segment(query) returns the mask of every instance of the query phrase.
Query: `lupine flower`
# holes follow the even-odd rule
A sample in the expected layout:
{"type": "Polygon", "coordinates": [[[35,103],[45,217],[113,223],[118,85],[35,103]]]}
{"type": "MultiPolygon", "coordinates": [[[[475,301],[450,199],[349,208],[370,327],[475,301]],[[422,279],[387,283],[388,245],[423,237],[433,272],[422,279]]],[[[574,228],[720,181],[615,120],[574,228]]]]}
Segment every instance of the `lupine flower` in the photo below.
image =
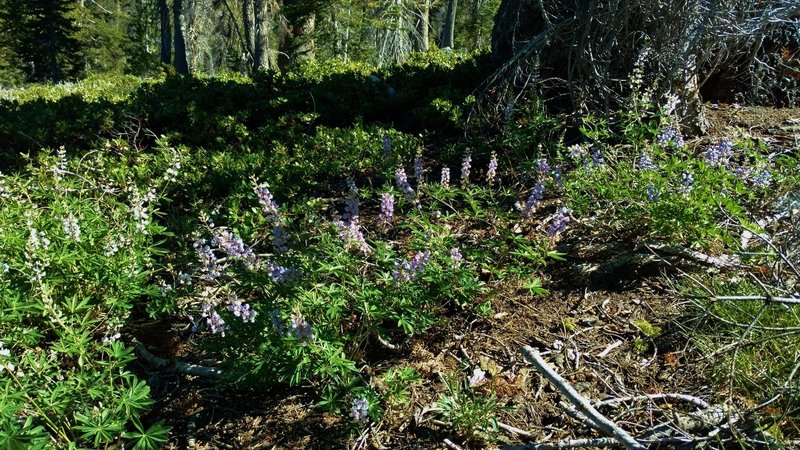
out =
{"type": "Polygon", "coordinates": [[[660,198],[660,194],[655,186],[651,183],[649,183],[646,189],[646,193],[650,201],[656,201],[660,198]]]}
{"type": "Polygon", "coordinates": [[[353,222],[359,220],[360,212],[360,203],[359,198],[355,195],[352,194],[345,198],[345,212],[342,216],[342,220],[353,222]]]}
{"type": "Polygon", "coordinates": [[[667,126],[657,138],[656,141],[660,146],[665,147],[669,147],[671,144],[679,148],[683,147],[685,143],[682,135],[680,131],[677,127],[671,126],[667,126]]]}
{"type": "Polygon", "coordinates": [[[291,317],[292,324],[291,327],[291,333],[299,340],[303,341],[313,339],[313,331],[311,326],[307,320],[300,314],[293,313],[291,317]]]}
{"type": "Polygon", "coordinates": [[[417,252],[411,260],[395,261],[395,268],[393,272],[393,277],[397,282],[404,281],[409,281],[414,278],[422,272],[430,261],[430,250],[417,252]]]}
{"type": "Polygon", "coordinates": [[[364,398],[353,399],[350,415],[355,421],[363,421],[367,419],[368,415],[368,406],[369,408],[368,399],[364,398]]]}
{"type": "Polygon", "coordinates": [[[244,244],[242,239],[233,235],[230,231],[222,229],[216,229],[214,238],[212,240],[212,245],[216,245],[219,249],[226,253],[229,257],[240,260],[249,268],[254,269],[256,265],[256,257],[252,249],[244,244]]]}
{"type": "Polygon", "coordinates": [[[418,184],[420,185],[424,184],[424,169],[422,157],[421,153],[417,153],[415,157],[414,164],[414,174],[418,184]]]}
{"type": "Polygon", "coordinates": [[[208,246],[205,239],[199,239],[194,242],[193,246],[197,255],[200,260],[201,264],[200,270],[201,274],[201,278],[207,281],[213,281],[221,275],[221,268],[218,263],[218,259],[209,245],[208,246]]]}
{"type": "Polygon", "coordinates": [[[497,154],[493,151],[491,154],[490,160],[488,164],[487,172],[486,177],[488,183],[491,184],[496,176],[496,172],[498,167],[497,154]]]}
{"type": "Polygon", "coordinates": [[[463,260],[463,256],[461,253],[460,249],[457,247],[453,247],[450,251],[450,256],[453,262],[454,266],[456,266],[460,265],[461,261],[463,260]]]}
{"type": "Polygon", "coordinates": [[[568,148],[570,155],[573,159],[578,160],[582,159],[586,154],[586,152],[584,148],[579,144],[574,144],[568,148]]]}
{"type": "Polygon", "coordinates": [[[227,329],[227,325],[221,317],[216,311],[211,311],[206,319],[208,324],[211,328],[212,334],[220,334],[224,337],[227,329]]]}
{"type": "Polygon", "coordinates": [[[68,239],[78,242],[80,241],[81,230],[76,218],[71,215],[62,218],[62,222],[64,233],[68,239]]]}
{"type": "Polygon", "coordinates": [[[665,103],[663,109],[664,114],[668,116],[673,113],[676,109],[678,104],[680,103],[680,99],[678,95],[672,93],[666,94],[665,103]]]}
{"type": "Polygon", "coordinates": [[[144,232],[150,221],[149,211],[146,205],[152,198],[151,192],[148,192],[143,198],[138,191],[134,190],[132,195],[131,206],[131,213],[133,218],[136,223],[136,228],[138,232],[144,232]]]}
{"type": "Polygon", "coordinates": [[[605,165],[605,159],[601,151],[597,148],[592,148],[590,151],[590,156],[594,165],[598,167],[605,165]]]}
{"type": "Polygon", "coordinates": [[[541,182],[537,182],[534,187],[533,190],[524,204],[517,204],[517,208],[520,210],[521,214],[524,218],[530,217],[536,209],[543,197],[543,193],[545,188],[541,182]]]}
{"type": "Polygon", "coordinates": [[[409,183],[405,171],[402,167],[398,166],[395,172],[395,176],[396,184],[399,190],[410,200],[414,199],[416,195],[414,190],[409,183]]]}
{"type": "Polygon", "coordinates": [[[191,286],[192,284],[192,279],[191,275],[180,271],[178,274],[177,278],[178,284],[187,286],[191,286]]]}
{"type": "Polygon", "coordinates": [[[257,313],[251,309],[249,304],[243,302],[237,297],[234,294],[229,301],[228,310],[234,314],[234,316],[241,318],[243,322],[247,323],[248,322],[253,323],[255,319],[257,313]]]}
{"type": "Polygon", "coordinates": [[[772,176],[770,172],[766,169],[761,169],[752,179],[753,186],[757,188],[764,188],[768,186],[772,180],[772,176]]]}
{"type": "Polygon", "coordinates": [[[293,274],[293,270],[280,265],[272,263],[268,263],[266,268],[274,282],[279,283],[285,282],[291,279],[293,274]]]}
{"type": "Polygon", "coordinates": [[[176,182],[178,177],[181,166],[180,154],[174,151],[173,156],[170,166],[166,170],[163,179],[168,182],[176,182]]]}
{"type": "Polygon", "coordinates": [[[280,310],[270,310],[269,314],[272,325],[278,335],[282,335],[286,330],[285,322],[281,316],[280,310]]]}
{"type": "Polygon", "coordinates": [[[0,171],[0,199],[6,199],[10,197],[6,183],[5,175],[0,171]]]}
{"type": "Polygon", "coordinates": [[[546,159],[537,159],[535,163],[536,165],[537,170],[541,173],[548,173],[552,170],[551,169],[550,165],[546,159]]]}
{"type": "Polygon", "coordinates": [[[683,172],[681,175],[681,187],[678,189],[682,192],[686,194],[690,193],[692,191],[694,182],[695,182],[692,172],[683,172]]]}
{"type": "Polygon", "coordinates": [[[753,170],[752,168],[745,166],[739,166],[733,170],[733,174],[741,180],[744,181],[748,180],[752,174],[753,170]]]}
{"type": "Polygon", "coordinates": [[[105,333],[101,340],[104,344],[108,344],[116,342],[121,336],[120,332],[115,332],[117,333],[111,334],[105,333]]]}
{"type": "Polygon", "coordinates": [[[288,252],[288,242],[287,235],[282,225],[277,223],[273,226],[272,233],[272,241],[274,249],[277,254],[283,254],[288,252]]]}
{"type": "Polygon", "coordinates": [[[66,150],[64,146],[61,146],[57,151],[58,161],[56,165],[53,169],[54,174],[54,178],[58,181],[62,180],[62,176],[67,170],[67,165],[66,150]]]}
{"type": "Polygon", "coordinates": [[[450,180],[450,169],[447,167],[443,167],[441,171],[441,175],[440,182],[442,186],[447,187],[449,186],[450,180]]]}
{"type": "Polygon", "coordinates": [[[571,220],[569,215],[571,212],[570,208],[562,207],[558,212],[547,232],[547,236],[551,237],[561,231],[565,230],[567,225],[571,220]]]}
{"type": "Polygon", "coordinates": [[[704,158],[709,165],[716,166],[720,165],[727,166],[730,160],[733,156],[733,142],[728,139],[724,139],[707,150],[704,154],[704,158]]]}
{"type": "Polygon", "coordinates": [[[262,210],[268,219],[273,220],[278,219],[278,206],[274,200],[272,195],[267,185],[265,184],[260,184],[253,188],[258,198],[259,202],[262,206],[262,210]]]}
{"type": "Polygon", "coordinates": [[[394,198],[393,194],[389,193],[383,193],[381,197],[381,207],[378,219],[378,222],[383,225],[387,225],[391,223],[393,218],[394,202],[394,198]]]}
{"type": "Polygon", "coordinates": [[[466,186],[469,182],[469,179],[471,167],[471,154],[466,154],[462,160],[461,173],[461,184],[466,186]]]}
{"type": "Polygon", "coordinates": [[[559,186],[563,186],[563,169],[561,166],[557,166],[553,169],[552,173],[553,179],[555,183],[559,186]]]}
{"type": "Polygon", "coordinates": [[[641,171],[653,170],[656,169],[656,165],[653,162],[650,156],[646,154],[641,154],[636,164],[636,168],[641,171]]]}
{"type": "Polygon", "coordinates": [[[386,133],[383,138],[383,155],[384,157],[388,157],[391,153],[392,145],[390,136],[386,133]]]}

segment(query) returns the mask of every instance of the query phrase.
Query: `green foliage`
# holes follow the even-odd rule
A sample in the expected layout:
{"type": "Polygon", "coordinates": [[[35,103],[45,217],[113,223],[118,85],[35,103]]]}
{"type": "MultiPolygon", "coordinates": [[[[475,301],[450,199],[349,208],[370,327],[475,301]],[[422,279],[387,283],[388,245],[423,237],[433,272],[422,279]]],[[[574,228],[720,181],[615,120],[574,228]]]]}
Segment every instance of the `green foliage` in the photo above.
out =
{"type": "Polygon", "coordinates": [[[491,391],[486,393],[456,375],[444,380],[448,392],[438,400],[437,411],[445,421],[451,425],[454,431],[468,440],[489,441],[496,439],[499,428],[497,422],[496,416],[502,409],[491,391]]]}
{"type": "MultiPolygon", "coordinates": [[[[20,176],[0,176],[0,311],[0,373],[0,418],[3,448],[36,448],[52,445],[61,448],[72,444],[99,447],[118,442],[121,434],[132,427],[141,427],[137,417],[152,404],[148,387],[126,368],[133,359],[132,349],[117,341],[134,307],[155,292],[149,281],[154,271],[154,256],[160,253],[156,240],[166,232],[152,220],[159,197],[155,191],[136,183],[126,161],[116,161],[94,152],[81,160],[69,160],[62,149],[55,155],[46,152],[20,176]]],[[[147,435],[163,442],[163,428],[147,435]]]]}
{"type": "Polygon", "coordinates": [[[70,0],[5,0],[0,6],[0,29],[3,35],[3,46],[9,49],[16,61],[16,65],[25,75],[27,81],[36,82],[46,81],[57,82],[72,78],[78,73],[81,48],[75,36],[77,29],[73,21],[67,17],[74,2],[70,0]]]}

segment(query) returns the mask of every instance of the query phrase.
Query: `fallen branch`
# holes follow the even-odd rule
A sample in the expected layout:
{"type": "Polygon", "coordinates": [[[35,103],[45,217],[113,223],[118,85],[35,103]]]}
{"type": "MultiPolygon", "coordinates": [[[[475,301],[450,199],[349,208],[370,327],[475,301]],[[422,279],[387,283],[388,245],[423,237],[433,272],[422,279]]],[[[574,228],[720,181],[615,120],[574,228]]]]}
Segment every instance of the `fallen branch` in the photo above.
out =
{"type": "MultiPolygon", "coordinates": [[[[577,410],[587,417],[594,423],[605,433],[615,439],[617,443],[621,444],[630,449],[644,450],[646,447],[637,441],[627,432],[605,417],[591,405],[590,401],[581,395],[562,377],[549,366],[540,355],[538,351],[528,346],[524,346],[522,352],[525,359],[532,363],[540,373],[548,379],[563,395],[569,399],[572,404],[576,406],[577,410]]],[[[554,447],[557,448],[568,448],[566,447],[554,447]]]]}
{"type": "Polygon", "coordinates": [[[705,401],[697,397],[683,394],[678,394],[667,393],[663,394],[652,394],[635,396],[623,397],[605,400],[599,402],[595,402],[594,407],[598,408],[602,406],[613,406],[619,403],[640,401],[643,400],[678,400],[690,403],[704,409],[712,408],[710,407],[712,406],[705,401]]]}
{"type": "Polygon", "coordinates": [[[678,246],[662,244],[646,244],[645,246],[652,251],[656,251],[667,254],[681,257],[720,268],[735,268],[742,267],[737,257],[735,256],[724,255],[717,257],[709,255],[693,250],[678,246]]]}
{"type": "Polygon", "coordinates": [[[222,375],[222,371],[217,368],[209,367],[178,361],[171,361],[157,356],[148,351],[146,347],[140,342],[136,341],[134,347],[137,354],[144,360],[150,364],[160,369],[176,373],[207,378],[215,378],[222,375]]]}

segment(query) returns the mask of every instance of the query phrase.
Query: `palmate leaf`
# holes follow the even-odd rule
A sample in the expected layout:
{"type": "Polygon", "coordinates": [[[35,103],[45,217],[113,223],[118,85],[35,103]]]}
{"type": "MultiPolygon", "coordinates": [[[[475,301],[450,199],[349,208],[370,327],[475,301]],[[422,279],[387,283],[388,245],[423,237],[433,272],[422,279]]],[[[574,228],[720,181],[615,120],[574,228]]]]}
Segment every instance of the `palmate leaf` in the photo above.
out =
{"type": "Polygon", "coordinates": [[[137,431],[127,432],[123,435],[127,439],[131,439],[135,441],[133,450],[156,450],[163,444],[167,442],[169,432],[172,428],[165,425],[163,420],[153,423],[146,431],[138,419],[134,419],[133,424],[137,431]]]}

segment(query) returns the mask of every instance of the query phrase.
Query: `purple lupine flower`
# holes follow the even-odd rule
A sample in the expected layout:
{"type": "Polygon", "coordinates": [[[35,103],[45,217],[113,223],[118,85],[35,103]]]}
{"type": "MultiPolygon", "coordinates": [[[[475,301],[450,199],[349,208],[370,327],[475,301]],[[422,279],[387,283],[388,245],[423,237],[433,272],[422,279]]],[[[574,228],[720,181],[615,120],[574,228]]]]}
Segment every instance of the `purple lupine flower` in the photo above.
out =
{"type": "Polygon", "coordinates": [[[530,217],[536,209],[543,197],[543,193],[545,188],[541,182],[537,182],[528,198],[524,204],[517,203],[517,207],[520,211],[521,215],[525,218],[530,217]]]}
{"type": "Polygon", "coordinates": [[[487,182],[490,184],[492,183],[496,176],[496,172],[498,167],[498,163],[497,156],[496,152],[492,151],[488,165],[486,177],[487,182]]]}
{"type": "Polygon", "coordinates": [[[212,241],[212,245],[216,245],[222,251],[232,258],[240,260],[249,268],[254,269],[256,265],[256,258],[255,254],[251,248],[246,246],[241,238],[234,236],[230,231],[222,229],[216,229],[212,241]]]}
{"type": "Polygon", "coordinates": [[[364,398],[353,399],[350,415],[355,421],[360,422],[366,420],[368,416],[368,406],[369,408],[368,399],[364,398]]]}
{"type": "Polygon", "coordinates": [[[566,229],[567,224],[569,223],[571,219],[569,214],[572,213],[570,209],[565,207],[561,207],[557,213],[547,232],[547,236],[551,237],[558,233],[566,229]]]}
{"type": "Polygon", "coordinates": [[[208,324],[211,328],[212,334],[220,334],[224,337],[227,329],[227,325],[217,312],[212,310],[208,315],[206,319],[208,324]]]}
{"type": "Polygon", "coordinates": [[[592,161],[595,166],[599,167],[605,165],[605,159],[601,151],[597,148],[593,147],[590,151],[590,156],[592,161]]]}
{"type": "Polygon", "coordinates": [[[430,261],[430,250],[417,252],[411,260],[395,261],[395,268],[393,272],[393,277],[396,282],[405,281],[407,282],[414,278],[422,272],[430,261]]]}
{"type": "Polygon", "coordinates": [[[383,138],[383,156],[386,157],[390,156],[392,147],[391,139],[389,135],[385,134],[383,138]]]}
{"type": "Polygon", "coordinates": [[[443,167],[441,171],[441,175],[440,182],[443,187],[449,187],[450,179],[450,169],[447,167],[443,167]]]}
{"type": "Polygon", "coordinates": [[[680,192],[687,194],[691,192],[695,181],[692,172],[683,172],[681,175],[681,181],[680,179],[681,184],[680,189],[679,187],[680,192]]]}
{"type": "Polygon", "coordinates": [[[418,185],[424,184],[424,169],[422,156],[419,152],[415,157],[414,164],[414,174],[417,181],[418,185]]]}
{"type": "Polygon", "coordinates": [[[749,179],[752,174],[753,169],[747,166],[739,166],[733,170],[733,174],[738,178],[744,182],[749,179]]]}
{"type": "Polygon", "coordinates": [[[586,152],[584,148],[579,144],[574,144],[568,148],[570,155],[573,159],[578,160],[582,159],[586,154],[586,152]]]}
{"type": "Polygon", "coordinates": [[[357,195],[352,195],[352,194],[345,198],[345,211],[341,218],[345,221],[354,222],[359,220],[360,212],[360,201],[357,195]]]}
{"type": "Polygon", "coordinates": [[[545,159],[537,159],[535,163],[538,171],[543,174],[550,173],[551,169],[549,162],[545,159]]]}
{"type": "Polygon", "coordinates": [[[309,340],[313,339],[313,332],[312,328],[310,324],[301,314],[297,314],[293,313],[291,317],[291,332],[297,339],[302,341],[309,340]]]}
{"type": "Polygon", "coordinates": [[[379,224],[383,225],[387,225],[391,223],[393,218],[394,206],[394,198],[393,194],[387,192],[381,195],[381,207],[378,219],[379,224]]]}
{"type": "Polygon", "coordinates": [[[657,188],[651,183],[649,183],[646,189],[646,193],[650,201],[656,201],[660,198],[660,194],[657,188]]]}
{"type": "Polygon", "coordinates": [[[273,327],[278,335],[282,335],[286,330],[286,326],[285,322],[282,317],[280,311],[276,309],[269,312],[270,319],[273,327]]]}
{"type": "Polygon", "coordinates": [[[469,179],[471,167],[471,154],[466,154],[462,160],[461,173],[461,182],[462,186],[469,184],[469,179]]]}
{"type": "Polygon", "coordinates": [[[366,241],[362,231],[358,220],[343,221],[339,218],[337,218],[332,221],[339,231],[339,236],[348,248],[354,248],[366,255],[370,254],[372,250],[366,241]]]}
{"type": "Polygon", "coordinates": [[[266,184],[260,184],[253,188],[258,198],[259,202],[262,206],[262,210],[268,219],[273,220],[278,219],[278,205],[276,204],[270,191],[266,184]]]}
{"type": "Polygon", "coordinates": [[[560,166],[555,166],[552,172],[553,179],[556,184],[556,185],[561,186],[563,185],[563,168],[560,166]]]}
{"type": "Polygon", "coordinates": [[[463,260],[463,256],[461,253],[460,249],[457,247],[453,247],[450,251],[450,256],[454,266],[459,266],[462,260],[463,260]]]}
{"type": "Polygon", "coordinates": [[[193,246],[197,255],[200,260],[201,264],[200,270],[201,274],[201,278],[207,281],[212,281],[221,275],[221,268],[218,263],[218,259],[209,245],[208,246],[205,239],[199,239],[194,242],[193,246]]]}
{"type": "Polygon", "coordinates": [[[766,169],[761,169],[752,179],[752,183],[754,187],[759,188],[763,188],[768,187],[772,180],[772,174],[766,169]]]}
{"type": "Polygon", "coordinates": [[[653,170],[656,169],[656,166],[649,155],[645,154],[641,154],[636,164],[636,168],[641,171],[653,170]]]}
{"type": "Polygon", "coordinates": [[[283,266],[273,263],[269,263],[266,268],[269,273],[272,280],[277,283],[281,283],[290,280],[293,274],[293,270],[283,266]]]}
{"type": "Polygon", "coordinates": [[[730,159],[734,156],[733,147],[733,142],[729,139],[724,139],[719,142],[707,150],[704,154],[704,158],[709,165],[714,166],[728,166],[730,159]]]}
{"type": "Polygon", "coordinates": [[[272,232],[272,241],[274,249],[277,254],[285,254],[288,250],[288,242],[287,235],[283,227],[280,223],[276,223],[273,227],[272,232]]]}
{"type": "Polygon", "coordinates": [[[657,138],[656,141],[660,146],[664,147],[668,147],[671,145],[680,148],[684,146],[684,140],[682,135],[680,131],[677,127],[671,126],[667,126],[657,138]]]}
{"type": "Polygon", "coordinates": [[[250,308],[250,305],[246,303],[241,301],[236,295],[232,295],[228,302],[228,310],[233,313],[233,315],[240,318],[245,322],[254,322],[255,318],[256,312],[250,308]]]}
{"type": "Polygon", "coordinates": [[[414,190],[409,183],[405,171],[402,167],[398,166],[395,172],[395,176],[396,184],[398,188],[409,200],[413,200],[416,195],[414,190]]]}

